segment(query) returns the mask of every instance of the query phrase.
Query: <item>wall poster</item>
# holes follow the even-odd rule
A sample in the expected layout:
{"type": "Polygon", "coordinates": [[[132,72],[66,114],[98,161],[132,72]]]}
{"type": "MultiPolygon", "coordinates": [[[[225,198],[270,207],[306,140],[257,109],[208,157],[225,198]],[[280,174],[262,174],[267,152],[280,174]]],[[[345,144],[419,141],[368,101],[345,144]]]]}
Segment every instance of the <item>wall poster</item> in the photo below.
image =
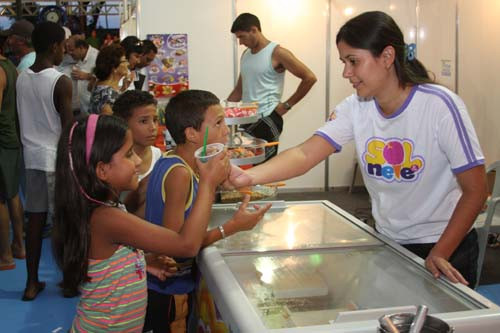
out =
{"type": "Polygon", "coordinates": [[[148,34],[146,38],[150,40],[158,47],[158,54],[148,68],[147,72],[149,91],[153,93],[156,98],[168,98],[174,96],[181,91],[189,89],[188,64],[188,53],[187,34],[176,33],[174,34],[148,34]]]}

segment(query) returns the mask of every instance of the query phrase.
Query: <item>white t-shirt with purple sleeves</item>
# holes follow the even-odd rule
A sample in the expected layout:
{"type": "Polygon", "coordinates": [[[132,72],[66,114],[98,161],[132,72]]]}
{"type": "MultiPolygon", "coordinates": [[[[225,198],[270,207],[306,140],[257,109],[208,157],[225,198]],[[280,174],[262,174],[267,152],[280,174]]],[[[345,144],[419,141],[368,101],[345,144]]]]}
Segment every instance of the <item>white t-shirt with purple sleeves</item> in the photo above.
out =
{"type": "Polygon", "coordinates": [[[340,152],[344,144],[354,140],[360,167],[365,184],[372,200],[372,212],[379,232],[402,244],[437,242],[446,227],[462,193],[455,175],[484,163],[484,157],[476,134],[464,103],[458,96],[445,87],[432,84],[414,85],[406,101],[396,112],[389,116],[384,115],[375,99],[363,99],[353,94],[335,107],[336,119],[328,122],[314,133],[326,140],[340,152]]]}

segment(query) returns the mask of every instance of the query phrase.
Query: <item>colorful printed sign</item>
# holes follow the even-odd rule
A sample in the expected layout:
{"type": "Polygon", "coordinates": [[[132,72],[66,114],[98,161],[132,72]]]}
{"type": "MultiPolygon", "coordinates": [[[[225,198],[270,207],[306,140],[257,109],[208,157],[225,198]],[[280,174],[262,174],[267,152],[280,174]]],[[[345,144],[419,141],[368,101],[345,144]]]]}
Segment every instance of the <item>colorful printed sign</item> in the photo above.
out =
{"type": "Polygon", "coordinates": [[[422,157],[413,155],[414,149],[414,144],[411,140],[394,138],[385,140],[380,138],[370,138],[367,142],[365,151],[362,156],[363,162],[367,176],[388,182],[411,182],[416,180],[423,169],[425,164],[422,157]]]}
{"type": "Polygon", "coordinates": [[[146,37],[153,42],[158,49],[158,54],[148,68],[147,74],[148,78],[149,91],[153,93],[156,98],[162,98],[174,96],[181,91],[189,88],[188,71],[188,45],[187,34],[150,34],[146,37]]]}

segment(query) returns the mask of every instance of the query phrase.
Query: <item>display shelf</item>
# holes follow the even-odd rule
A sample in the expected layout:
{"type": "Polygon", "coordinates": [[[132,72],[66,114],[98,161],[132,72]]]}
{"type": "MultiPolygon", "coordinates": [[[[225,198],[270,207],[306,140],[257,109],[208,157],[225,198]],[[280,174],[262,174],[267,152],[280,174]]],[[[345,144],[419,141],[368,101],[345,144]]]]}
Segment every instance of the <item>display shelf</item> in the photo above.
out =
{"type": "Polygon", "coordinates": [[[241,165],[246,165],[262,163],[265,159],[265,155],[263,152],[263,154],[251,157],[243,158],[230,159],[230,162],[234,165],[240,166],[241,165]]]}
{"type": "Polygon", "coordinates": [[[231,163],[238,166],[245,165],[251,165],[260,163],[265,161],[265,149],[263,145],[267,143],[267,141],[250,136],[249,134],[240,132],[238,126],[251,124],[256,122],[260,119],[260,115],[257,113],[258,107],[258,103],[250,103],[232,102],[224,101],[223,103],[225,110],[225,121],[230,130],[228,144],[228,148],[236,150],[240,149],[244,156],[246,152],[254,156],[246,156],[230,159],[231,163]]]}
{"type": "Polygon", "coordinates": [[[260,117],[260,116],[256,114],[256,115],[244,117],[226,117],[225,119],[226,125],[230,126],[237,125],[241,125],[254,123],[258,121],[260,117]]]}

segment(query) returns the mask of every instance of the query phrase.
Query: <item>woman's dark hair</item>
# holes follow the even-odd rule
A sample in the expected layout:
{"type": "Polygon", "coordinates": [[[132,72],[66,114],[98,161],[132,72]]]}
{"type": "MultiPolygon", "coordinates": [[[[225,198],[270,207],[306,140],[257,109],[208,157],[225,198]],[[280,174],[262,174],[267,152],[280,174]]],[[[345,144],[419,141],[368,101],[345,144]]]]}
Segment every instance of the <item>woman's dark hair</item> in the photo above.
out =
{"type": "Polygon", "coordinates": [[[136,108],[151,105],[157,105],[157,101],[149,92],[137,90],[128,90],[119,96],[114,103],[112,108],[113,114],[127,120],[133,115],[133,110],[136,108]]]}
{"type": "Polygon", "coordinates": [[[106,80],[111,75],[112,71],[120,65],[121,59],[125,54],[124,50],[120,45],[116,44],[112,44],[101,49],[96,59],[96,65],[95,63],[94,73],[99,80],[106,80]]]}
{"type": "Polygon", "coordinates": [[[31,41],[36,53],[43,53],[49,50],[50,47],[54,44],[59,44],[65,40],[65,33],[63,28],[59,25],[55,23],[51,22],[42,22],[44,23],[37,24],[32,32],[31,41]]]}
{"type": "Polygon", "coordinates": [[[424,65],[414,57],[412,60],[408,59],[403,33],[393,19],[385,13],[377,11],[363,13],[347,21],[340,29],[336,37],[336,44],[342,41],[354,48],[369,50],[374,57],[379,57],[383,51],[388,46],[392,46],[395,50],[395,57],[394,64],[399,83],[402,88],[408,85],[427,83],[431,83],[432,81],[424,65]]]}
{"type": "Polygon", "coordinates": [[[205,118],[206,111],[210,106],[219,104],[220,100],[211,92],[200,90],[186,90],[181,92],[170,100],[167,105],[165,111],[165,123],[168,130],[176,144],[182,144],[186,142],[185,129],[191,127],[199,131],[205,118]]]}
{"type": "Polygon", "coordinates": [[[104,202],[110,201],[118,202],[118,196],[108,185],[97,177],[95,170],[99,162],[109,163],[113,155],[123,146],[126,137],[127,125],[124,120],[113,116],[99,116],[96,127],[95,136],[88,166],[85,160],[87,117],[79,120],[74,129],[71,139],[71,150],[69,150],[69,135],[72,125],[66,127],[61,135],[58,146],[56,162],[55,195],[55,212],[52,236],[53,253],[56,262],[62,271],[63,279],[60,285],[66,295],[77,295],[79,286],[88,280],[88,263],[91,240],[90,225],[90,218],[93,210],[100,205],[89,200],[82,193],[83,189],[91,198],[104,202]],[[69,154],[71,155],[74,172],[71,170],[69,154]]]}
{"type": "Polygon", "coordinates": [[[123,39],[120,43],[120,44],[123,48],[125,51],[126,57],[128,60],[131,54],[132,53],[137,53],[141,56],[144,52],[143,42],[138,38],[135,36],[127,36],[127,37],[123,39]]]}
{"type": "Polygon", "coordinates": [[[231,29],[231,33],[235,33],[239,31],[242,31],[249,32],[254,25],[260,32],[261,30],[261,25],[259,20],[258,17],[250,13],[241,13],[235,20],[232,25],[231,29]]]}

